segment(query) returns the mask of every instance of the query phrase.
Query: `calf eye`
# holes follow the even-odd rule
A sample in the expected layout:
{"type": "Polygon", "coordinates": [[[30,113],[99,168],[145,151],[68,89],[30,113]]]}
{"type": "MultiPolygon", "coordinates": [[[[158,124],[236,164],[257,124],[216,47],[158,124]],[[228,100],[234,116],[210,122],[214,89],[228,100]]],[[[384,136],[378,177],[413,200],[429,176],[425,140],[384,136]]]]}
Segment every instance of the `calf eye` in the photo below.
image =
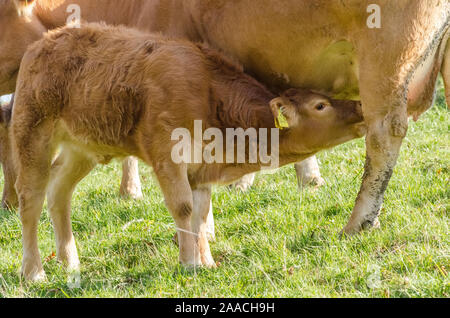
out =
{"type": "Polygon", "coordinates": [[[320,111],[324,110],[326,106],[324,104],[320,104],[316,106],[316,110],[320,111]]]}

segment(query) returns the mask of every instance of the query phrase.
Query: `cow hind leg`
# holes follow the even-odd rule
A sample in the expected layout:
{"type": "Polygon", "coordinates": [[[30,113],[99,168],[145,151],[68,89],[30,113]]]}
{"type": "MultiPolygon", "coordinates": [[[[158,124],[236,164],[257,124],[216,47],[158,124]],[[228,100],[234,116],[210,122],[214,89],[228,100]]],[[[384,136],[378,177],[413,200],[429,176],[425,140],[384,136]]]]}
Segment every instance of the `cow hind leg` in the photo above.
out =
{"type": "Polygon", "coordinates": [[[306,186],[310,185],[319,187],[325,184],[324,180],[321,176],[320,170],[316,156],[311,157],[306,159],[300,162],[295,164],[296,171],[299,190],[306,186]]]}
{"type": "Polygon", "coordinates": [[[79,152],[64,147],[61,153],[52,165],[51,175],[47,194],[48,202],[48,207],[52,221],[55,233],[58,260],[64,264],[69,271],[76,271],[79,267],[79,260],[72,229],[70,217],[71,213],[71,200],[73,192],[76,186],[95,166],[95,162],[79,152]]]}
{"type": "Polygon", "coordinates": [[[231,186],[233,186],[237,189],[242,191],[245,192],[253,185],[255,177],[255,174],[253,173],[244,176],[235,183],[231,186]]]}
{"type": "Polygon", "coordinates": [[[120,189],[120,195],[125,198],[137,199],[141,199],[143,197],[141,188],[141,184],[139,176],[138,161],[135,157],[128,157],[124,159],[122,166],[122,179],[120,189]]]}

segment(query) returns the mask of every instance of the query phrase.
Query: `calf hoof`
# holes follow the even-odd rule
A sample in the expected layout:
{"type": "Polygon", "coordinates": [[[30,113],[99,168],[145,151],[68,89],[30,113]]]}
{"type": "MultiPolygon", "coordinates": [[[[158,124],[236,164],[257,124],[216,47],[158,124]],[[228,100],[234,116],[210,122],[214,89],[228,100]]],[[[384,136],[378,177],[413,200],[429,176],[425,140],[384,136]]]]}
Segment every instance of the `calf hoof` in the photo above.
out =
{"type": "Polygon", "coordinates": [[[47,280],[44,270],[40,270],[29,272],[22,270],[22,275],[25,279],[26,281],[35,282],[43,282],[47,280]]]}
{"type": "MultiPolygon", "coordinates": [[[[207,231],[206,234],[206,236],[209,242],[215,242],[215,233],[213,232],[207,231]]],[[[178,246],[178,236],[176,232],[172,238],[173,243],[178,246]]]]}
{"type": "Polygon", "coordinates": [[[25,254],[23,258],[22,265],[21,273],[25,280],[33,282],[43,281],[46,280],[46,275],[43,269],[41,261],[39,256],[27,256],[27,254],[25,254]]]}
{"type": "Polygon", "coordinates": [[[215,260],[213,260],[206,262],[202,263],[202,264],[205,268],[212,269],[217,268],[217,264],[213,261],[215,260]]]}

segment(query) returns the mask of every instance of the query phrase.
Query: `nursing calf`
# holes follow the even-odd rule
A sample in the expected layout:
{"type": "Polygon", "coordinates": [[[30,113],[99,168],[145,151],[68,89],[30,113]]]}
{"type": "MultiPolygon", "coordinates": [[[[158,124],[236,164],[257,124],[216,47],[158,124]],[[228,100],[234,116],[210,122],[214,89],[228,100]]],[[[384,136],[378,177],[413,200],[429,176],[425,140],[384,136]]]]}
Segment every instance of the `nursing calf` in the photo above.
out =
{"type": "MultiPolygon", "coordinates": [[[[65,28],[47,33],[43,39],[30,46],[23,59],[18,78],[16,97],[11,123],[11,145],[17,169],[16,189],[18,194],[20,215],[23,226],[23,261],[22,272],[27,279],[38,280],[45,276],[38,251],[37,236],[38,221],[46,194],[56,236],[58,258],[72,270],[78,268],[79,262],[70,222],[70,202],[75,186],[98,163],[105,163],[114,157],[135,156],[152,166],[163,193],[167,207],[174,219],[177,229],[180,252],[179,261],[185,265],[215,266],[206,236],[206,223],[211,195],[211,185],[231,183],[246,174],[265,168],[261,158],[252,163],[237,163],[238,153],[233,154],[231,163],[228,148],[221,155],[228,161],[210,163],[173,160],[173,148],[180,143],[173,139],[173,132],[181,128],[194,135],[196,126],[201,122],[201,129],[212,128],[224,133],[230,128],[266,129],[269,139],[279,138],[267,145],[271,153],[276,153],[280,165],[296,162],[309,157],[318,151],[364,135],[365,131],[360,104],[356,102],[332,100],[309,91],[291,89],[277,97],[255,80],[244,73],[241,68],[206,47],[188,42],[171,40],[124,28],[90,24],[78,29],[65,28]],[[54,152],[61,145],[61,155],[52,163],[54,152]],[[286,128],[281,130],[275,129],[276,123],[286,128]]],[[[192,149],[197,149],[199,145],[190,140],[192,149]]],[[[249,155],[249,147],[245,147],[245,158],[249,155]]],[[[201,146],[211,145],[206,140],[201,146]]]]}

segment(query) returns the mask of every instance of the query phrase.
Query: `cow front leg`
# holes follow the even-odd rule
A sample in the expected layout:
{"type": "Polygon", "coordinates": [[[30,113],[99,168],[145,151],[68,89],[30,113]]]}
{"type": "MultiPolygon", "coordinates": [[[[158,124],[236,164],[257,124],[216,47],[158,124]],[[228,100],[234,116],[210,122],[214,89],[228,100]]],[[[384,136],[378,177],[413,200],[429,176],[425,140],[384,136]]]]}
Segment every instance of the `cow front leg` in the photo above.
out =
{"type": "Polygon", "coordinates": [[[387,187],[397,160],[402,141],[406,134],[408,125],[408,121],[406,111],[406,100],[405,105],[399,106],[392,111],[383,116],[382,115],[370,116],[368,123],[368,132],[366,138],[366,155],[365,170],[362,183],[350,220],[343,230],[344,234],[353,234],[358,232],[362,229],[379,226],[378,218],[383,201],[385,191],[387,187]]]}
{"type": "Polygon", "coordinates": [[[96,163],[80,153],[67,148],[64,148],[52,166],[51,175],[47,194],[48,202],[48,207],[54,228],[58,260],[70,271],[77,271],[79,268],[79,260],[72,229],[70,216],[71,214],[71,201],[73,192],[76,186],[94,167],[96,163]]]}
{"type": "Polygon", "coordinates": [[[140,199],[142,198],[141,181],[140,183],[138,164],[138,159],[132,157],[128,157],[123,160],[122,169],[122,179],[120,189],[120,195],[125,198],[140,199]]]}
{"type": "Polygon", "coordinates": [[[299,190],[306,186],[310,185],[319,187],[325,184],[324,180],[321,176],[320,170],[317,159],[314,155],[300,162],[295,164],[296,171],[299,190]]]}
{"type": "Polygon", "coordinates": [[[192,230],[197,236],[198,244],[202,265],[209,267],[215,267],[215,263],[211,254],[210,247],[208,241],[208,226],[207,222],[208,216],[210,212],[211,194],[211,187],[209,186],[198,188],[192,190],[193,198],[193,211],[191,220],[191,224],[192,230]]]}

